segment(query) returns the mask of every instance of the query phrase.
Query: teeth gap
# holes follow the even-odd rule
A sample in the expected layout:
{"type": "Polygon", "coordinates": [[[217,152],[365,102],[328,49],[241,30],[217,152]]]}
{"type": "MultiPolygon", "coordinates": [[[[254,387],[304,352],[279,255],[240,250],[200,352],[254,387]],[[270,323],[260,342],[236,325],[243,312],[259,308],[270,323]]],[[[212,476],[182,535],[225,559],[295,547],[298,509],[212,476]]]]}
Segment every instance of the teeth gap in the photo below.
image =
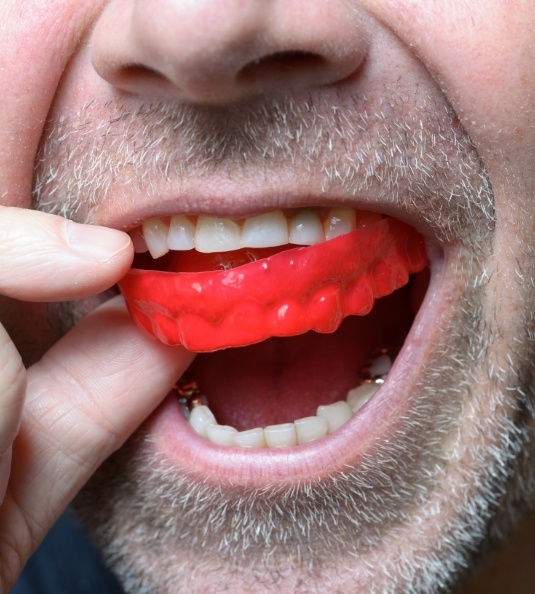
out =
{"type": "Polygon", "coordinates": [[[388,349],[384,348],[373,354],[359,372],[363,383],[349,391],[345,401],[339,401],[318,407],[316,415],[295,420],[294,422],[268,426],[264,428],[257,427],[243,431],[239,431],[233,427],[219,424],[209,407],[207,398],[200,390],[196,381],[190,377],[184,375],[174,387],[175,393],[185,417],[194,431],[202,437],[217,445],[234,446],[249,448],[279,448],[305,444],[335,432],[348,421],[364,406],[383,384],[397,354],[400,349],[388,349]]]}
{"type": "Polygon", "coordinates": [[[232,251],[244,248],[263,248],[276,247],[289,244],[302,245],[313,245],[348,233],[358,228],[368,226],[382,219],[383,215],[366,211],[361,211],[346,207],[334,207],[329,209],[306,208],[285,212],[278,210],[269,212],[242,220],[236,220],[206,216],[190,217],[183,215],[149,219],[139,228],[130,232],[136,253],[149,252],[154,259],[160,258],[171,250],[184,251],[195,249],[202,253],[210,253],[232,251]]]}

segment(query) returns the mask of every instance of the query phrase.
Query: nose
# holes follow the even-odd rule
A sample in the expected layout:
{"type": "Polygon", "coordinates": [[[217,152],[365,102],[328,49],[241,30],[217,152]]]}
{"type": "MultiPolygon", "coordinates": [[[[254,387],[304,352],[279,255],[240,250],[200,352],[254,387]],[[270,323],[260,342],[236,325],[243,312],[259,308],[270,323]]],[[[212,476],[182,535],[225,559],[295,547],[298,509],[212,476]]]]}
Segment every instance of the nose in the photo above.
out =
{"type": "Polygon", "coordinates": [[[366,54],[367,44],[365,30],[357,13],[348,0],[116,0],[107,4],[96,24],[91,41],[91,56],[94,67],[100,76],[117,88],[149,99],[179,98],[187,102],[211,104],[230,103],[261,94],[276,94],[333,84],[344,80],[357,70],[366,54]]]}

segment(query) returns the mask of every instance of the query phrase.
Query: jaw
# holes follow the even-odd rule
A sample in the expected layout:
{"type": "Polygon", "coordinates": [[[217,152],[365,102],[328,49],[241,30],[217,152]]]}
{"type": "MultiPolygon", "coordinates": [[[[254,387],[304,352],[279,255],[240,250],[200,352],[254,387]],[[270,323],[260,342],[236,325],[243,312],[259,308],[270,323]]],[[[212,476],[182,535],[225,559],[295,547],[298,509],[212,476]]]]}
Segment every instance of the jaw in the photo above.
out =
{"type": "MultiPolygon", "coordinates": [[[[467,508],[475,498],[462,474],[479,477],[490,461],[469,451],[465,444],[478,444],[474,451],[490,451],[473,416],[463,419],[464,402],[471,402],[473,386],[484,384],[465,345],[472,342],[475,353],[483,335],[477,335],[483,288],[470,286],[483,270],[483,256],[485,216],[474,203],[472,228],[463,214],[439,208],[442,192],[418,203],[403,203],[398,192],[392,199],[354,199],[333,195],[328,206],[341,202],[361,208],[372,202],[376,209],[412,224],[440,247],[430,248],[431,276],[429,288],[386,383],[358,413],[335,434],[295,449],[246,451],[215,446],[194,434],[173,397],[166,400],[129,444],[100,470],[79,498],[83,515],[101,546],[113,560],[115,571],[159,583],[165,573],[170,586],[196,578],[209,589],[223,576],[237,576],[236,592],[255,591],[247,580],[253,572],[259,583],[277,584],[277,575],[303,581],[302,591],[307,593],[324,566],[342,590],[404,591],[393,582],[399,571],[394,560],[403,558],[407,568],[407,584],[432,561],[444,574],[440,579],[445,582],[466,565],[471,550],[476,549],[483,535],[476,530],[462,538],[467,547],[458,555],[457,519],[469,525],[467,508]],[[466,243],[462,236],[463,229],[472,229],[466,243]],[[200,575],[208,567],[210,575],[200,575]]],[[[128,230],[150,217],[174,214],[169,201],[107,220],[103,211],[100,220],[128,230]]],[[[251,214],[239,209],[246,199],[233,201],[224,213],[215,206],[234,193],[227,189],[208,195],[197,211],[238,218],[251,214]]],[[[325,196],[302,191],[294,206],[319,206],[325,203],[325,196]]],[[[256,194],[255,212],[276,207],[277,192],[268,204],[264,194],[256,194]]],[[[481,406],[485,418],[494,419],[491,398],[481,406]]],[[[249,186],[231,187],[243,198],[249,186]]],[[[203,371],[199,362],[199,375],[210,376],[209,362],[203,371]]],[[[358,361],[348,363],[351,374],[361,365],[358,361]]],[[[491,441],[498,435],[489,420],[491,441]]],[[[241,403],[222,412],[231,416],[241,403]]],[[[284,190],[284,201],[291,201],[292,192],[284,190]]],[[[370,355],[376,345],[371,345],[361,357],[370,355]]],[[[213,382],[225,384],[222,372],[213,382]]],[[[480,491],[487,486],[476,478],[480,491]]]]}
{"type": "MultiPolygon", "coordinates": [[[[96,475],[78,501],[86,510],[98,508],[105,531],[96,530],[98,540],[117,557],[116,542],[123,542],[122,559],[137,556],[140,565],[125,569],[120,558],[115,569],[141,575],[157,562],[160,573],[168,571],[168,590],[194,576],[208,592],[222,576],[240,592],[259,592],[258,583],[305,593],[320,576],[339,589],[374,591],[405,591],[401,578],[393,578],[398,562],[415,572],[443,571],[443,579],[452,579],[441,563],[454,565],[457,572],[467,559],[454,557],[453,535],[459,528],[459,517],[466,523],[467,505],[475,498],[462,474],[481,476],[482,458],[477,451],[497,434],[478,435],[481,426],[490,423],[497,396],[471,393],[480,375],[463,356],[463,328],[473,328],[479,304],[476,292],[469,298],[464,293],[464,281],[452,272],[463,259],[453,252],[432,259],[429,289],[385,384],[352,420],[331,436],[308,445],[281,450],[242,451],[213,445],[191,432],[175,399],[169,398],[147,422],[138,436],[96,475]],[[462,417],[471,408],[485,414],[482,418],[462,417]],[[457,387],[452,390],[452,378],[457,378],[457,387]]],[[[472,544],[482,537],[476,529],[466,537],[472,544]]],[[[418,578],[406,574],[407,583],[418,578]]]]}
{"type": "MultiPolygon", "coordinates": [[[[292,422],[296,419],[315,415],[318,407],[346,400],[348,393],[358,386],[378,388],[384,384],[365,383],[367,366],[385,350],[388,358],[395,358],[408,333],[414,317],[410,296],[414,289],[412,283],[389,296],[378,300],[370,313],[365,316],[351,316],[345,319],[337,331],[330,334],[307,333],[296,337],[272,338],[255,345],[234,349],[224,349],[213,353],[199,354],[190,368],[191,377],[195,379],[218,423],[235,427],[241,431],[253,428],[292,422]]],[[[352,404],[360,410],[361,400],[352,404]]]]}
{"type": "MultiPolygon", "coordinates": [[[[491,463],[487,454],[496,444],[488,443],[473,412],[465,419],[466,403],[475,402],[487,424],[490,441],[498,440],[493,409],[500,397],[472,392],[473,386],[487,385],[486,368],[478,369],[466,346],[470,342],[474,353],[484,337],[479,331],[477,313],[483,302],[483,288],[471,286],[470,280],[481,275],[480,245],[464,246],[460,238],[449,245],[443,237],[459,230],[451,226],[434,242],[443,248],[430,250],[431,278],[426,297],[413,322],[386,383],[358,413],[336,433],[313,443],[289,449],[244,451],[212,445],[190,430],[175,399],[168,398],[124,449],[102,467],[79,498],[81,513],[118,572],[159,585],[162,578],[170,582],[158,590],[173,592],[173,584],[195,579],[209,592],[223,575],[236,580],[236,592],[255,592],[251,584],[270,583],[270,588],[283,587],[277,580],[283,575],[294,591],[309,592],[320,571],[327,581],[339,584],[339,589],[383,592],[408,590],[396,580],[415,581],[418,573],[434,564],[444,583],[465,566],[471,553],[482,539],[481,526],[461,537],[466,547],[458,554],[459,520],[465,529],[472,521],[467,510],[486,487],[483,470],[491,463]],[[395,560],[402,559],[408,574],[401,578],[395,560]],[[470,490],[476,476],[477,494],[470,490]]],[[[376,346],[382,347],[382,337],[345,366],[353,373],[376,346]]],[[[217,361],[198,362],[198,376],[210,376],[210,365],[228,366],[217,361]]],[[[224,372],[209,380],[219,385],[210,389],[214,393],[225,383],[224,372]]],[[[132,219],[115,226],[130,229],[141,221],[132,219]]],[[[396,207],[393,215],[410,219],[405,208],[396,207]]],[[[229,417],[241,406],[240,402],[221,414],[229,417]]],[[[140,217],[165,216],[166,212],[149,211],[140,217]]],[[[256,355],[243,352],[243,363],[256,355]]],[[[426,216],[413,216],[417,226],[426,216]]],[[[477,521],[488,516],[488,506],[477,521]]],[[[308,414],[301,409],[294,414],[308,414]]]]}

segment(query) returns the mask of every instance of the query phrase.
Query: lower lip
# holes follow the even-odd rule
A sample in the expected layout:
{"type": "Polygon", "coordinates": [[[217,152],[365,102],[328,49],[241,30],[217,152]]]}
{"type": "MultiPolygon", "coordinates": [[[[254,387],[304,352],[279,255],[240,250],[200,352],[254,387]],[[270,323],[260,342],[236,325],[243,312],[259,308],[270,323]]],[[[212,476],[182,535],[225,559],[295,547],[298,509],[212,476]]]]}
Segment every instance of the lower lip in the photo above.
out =
{"type": "Polygon", "coordinates": [[[303,446],[277,449],[247,449],[217,446],[196,435],[185,419],[175,397],[169,396],[147,422],[145,429],[150,433],[154,447],[185,473],[200,480],[221,484],[222,479],[233,485],[260,488],[275,484],[291,484],[306,480],[317,480],[342,470],[348,465],[357,466],[363,457],[372,455],[378,443],[392,435],[402,418],[408,415],[417,397],[415,388],[438,336],[437,314],[440,308],[446,306],[442,298],[443,258],[432,262],[432,275],[425,299],[386,382],[370,401],[362,407],[355,416],[334,434],[303,446]]]}

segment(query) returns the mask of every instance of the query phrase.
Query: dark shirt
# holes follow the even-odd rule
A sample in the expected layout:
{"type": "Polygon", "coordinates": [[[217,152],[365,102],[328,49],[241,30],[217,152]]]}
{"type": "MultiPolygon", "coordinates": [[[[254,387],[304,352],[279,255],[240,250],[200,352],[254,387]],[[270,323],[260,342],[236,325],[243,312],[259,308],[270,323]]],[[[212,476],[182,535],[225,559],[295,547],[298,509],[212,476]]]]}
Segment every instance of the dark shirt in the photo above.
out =
{"type": "Polygon", "coordinates": [[[67,512],[58,521],[49,533],[41,546],[31,558],[16,584],[9,594],[124,594],[115,578],[104,565],[97,552],[91,544],[87,536],[71,514],[67,512]]]}

